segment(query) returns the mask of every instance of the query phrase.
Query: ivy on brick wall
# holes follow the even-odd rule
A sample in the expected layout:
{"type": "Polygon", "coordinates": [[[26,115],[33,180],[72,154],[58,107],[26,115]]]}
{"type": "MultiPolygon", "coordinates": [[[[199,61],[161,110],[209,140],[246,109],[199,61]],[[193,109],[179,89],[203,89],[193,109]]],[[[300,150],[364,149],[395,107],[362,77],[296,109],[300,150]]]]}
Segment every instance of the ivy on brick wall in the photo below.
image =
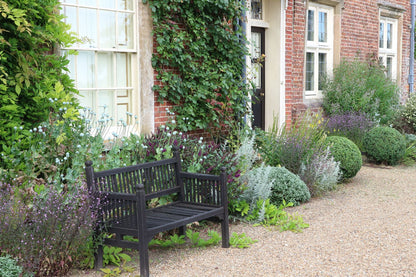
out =
{"type": "Polygon", "coordinates": [[[176,115],[176,122],[179,128],[184,131],[211,128],[226,130],[242,119],[247,110],[248,95],[249,91],[242,77],[244,62],[244,57],[247,53],[247,47],[239,21],[245,8],[245,1],[234,0],[142,0],[149,3],[152,12],[153,24],[153,32],[156,50],[152,58],[152,65],[158,74],[156,83],[153,89],[158,93],[160,102],[167,101],[173,105],[173,110],[176,115]]]}

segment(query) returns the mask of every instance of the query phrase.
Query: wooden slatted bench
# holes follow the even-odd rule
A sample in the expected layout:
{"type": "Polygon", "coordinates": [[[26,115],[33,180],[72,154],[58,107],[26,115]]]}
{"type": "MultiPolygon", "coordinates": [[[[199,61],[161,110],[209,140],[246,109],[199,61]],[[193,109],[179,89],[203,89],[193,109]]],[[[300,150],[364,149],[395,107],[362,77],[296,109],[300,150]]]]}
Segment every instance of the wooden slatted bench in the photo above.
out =
{"type": "MultiPolygon", "coordinates": [[[[88,187],[94,197],[103,198],[99,221],[101,227],[96,230],[105,228],[105,232],[116,235],[104,240],[104,244],[125,248],[138,249],[140,257],[140,276],[149,276],[149,264],[148,245],[154,235],[166,231],[179,228],[180,234],[185,234],[186,224],[206,219],[217,218],[221,221],[222,235],[222,247],[229,248],[229,235],[228,206],[225,168],[219,176],[215,175],[200,174],[183,172],[181,168],[181,162],[178,149],[174,147],[174,157],[169,159],[102,171],[95,172],[91,161],[86,161],[86,178],[88,187]],[[148,201],[154,198],[172,194],[177,193],[176,200],[172,203],[154,208],[147,207],[148,201]],[[137,237],[139,241],[135,242],[124,240],[125,235],[137,237]]],[[[96,267],[102,267],[103,259],[103,253],[102,246],[99,246],[96,257],[96,267]]]]}

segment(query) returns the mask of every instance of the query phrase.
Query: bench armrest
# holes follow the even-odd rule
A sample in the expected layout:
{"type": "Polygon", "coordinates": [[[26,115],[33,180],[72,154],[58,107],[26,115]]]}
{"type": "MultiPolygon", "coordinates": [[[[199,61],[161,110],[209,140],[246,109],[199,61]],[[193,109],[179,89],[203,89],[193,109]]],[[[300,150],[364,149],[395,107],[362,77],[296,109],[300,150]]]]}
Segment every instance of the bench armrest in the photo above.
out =
{"type": "Polygon", "coordinates": [[[228,205],[226,178],[225,168],[222,168],[222,173],[219,175],[200,174],[196,173],[179,172],[179,185],[183,187],[183,201],[187,202],[212,205],[223,206],[227,207],[228,205]]]}

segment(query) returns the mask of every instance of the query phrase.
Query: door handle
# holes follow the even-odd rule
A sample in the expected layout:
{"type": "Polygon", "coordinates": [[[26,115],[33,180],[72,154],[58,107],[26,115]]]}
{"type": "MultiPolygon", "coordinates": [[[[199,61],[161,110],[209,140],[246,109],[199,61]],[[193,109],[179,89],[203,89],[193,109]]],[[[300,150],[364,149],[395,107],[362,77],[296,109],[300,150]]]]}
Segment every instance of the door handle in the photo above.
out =
{"type": "Polygon", "coordinates": [[[260,93],[260,96],[263,97],[265,96],[265,93],[260,93]]]}

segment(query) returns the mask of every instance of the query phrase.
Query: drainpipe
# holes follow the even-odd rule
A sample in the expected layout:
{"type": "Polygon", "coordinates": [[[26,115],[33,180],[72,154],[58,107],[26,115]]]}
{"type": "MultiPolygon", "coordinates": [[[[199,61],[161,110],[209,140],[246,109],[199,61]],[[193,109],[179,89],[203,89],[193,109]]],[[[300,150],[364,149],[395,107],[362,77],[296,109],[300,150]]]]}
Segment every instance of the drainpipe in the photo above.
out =
{"type": "Polygon", "coordinates": [[[411,0],[411,28],[410,49],[410,54],[409,67],[410,65],[409,72],[409,96],[413,93],[414,89],[414,58],[415,38],[415,10],[416,0],[411,0]]]}
{"type": "MultiPolygon", "coordinates": [[[[246,44],[246,40],[247,36],[246,30],[247,26],[246,19],[246,9],[243,9],[241,16],[241,21],[240,19],[239,23],[242,29],[242,36],[240,39],[241,44],[243,44],[245,48],[246,44]]],[[[244,54],[241,62],[243,63],[242,76],[244,83],[246,83],[246,70],[247,72],[246,63],[246,57],[244,54]]],[[[247,122],[247,116],[245,112],[244,117],[244,123],[246,126],[247,122]]],[[[245,6],[246,4],[246,0],[240,0],[242,1],[245,6]]],[[[416,0],[412,0],[412,1],[416,1],[416,0]]],[[[248,103],[244,103],[245,105],[248,103]]]]}

